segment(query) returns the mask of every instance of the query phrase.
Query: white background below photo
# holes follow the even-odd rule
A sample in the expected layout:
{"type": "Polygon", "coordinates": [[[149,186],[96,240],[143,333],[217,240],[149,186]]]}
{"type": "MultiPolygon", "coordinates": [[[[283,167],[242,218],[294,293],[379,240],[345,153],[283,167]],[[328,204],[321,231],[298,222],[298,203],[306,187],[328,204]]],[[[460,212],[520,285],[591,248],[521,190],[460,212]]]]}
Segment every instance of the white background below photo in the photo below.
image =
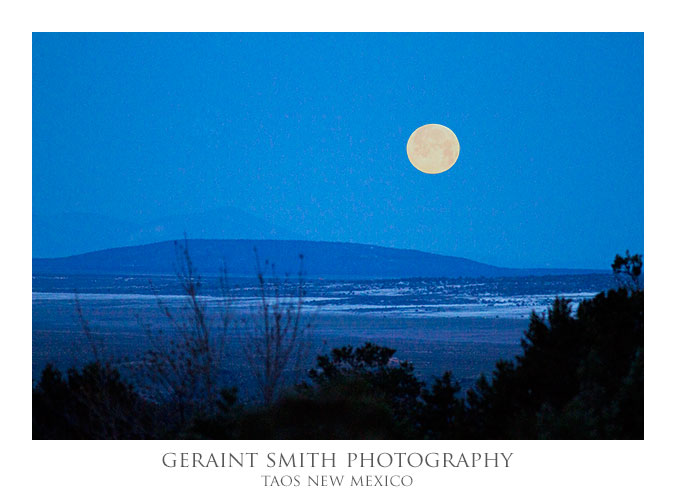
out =
{"type": "Polygon", "coordinates": [[[639,441],[563,441],[559,442],[525,441],[153,441],[127,442],[69,442],[67,451],[55,442],[33,441],[32,466],[40,472],[40,480],[31,484],[31,488],[44,495],[85,496],[92,492],[97,496],[230,496],[244,494],[279,496],[341,496],[350,495],[365,496],[393,494],[412,496],[547,496],[556,497],[585,496],[652,496],[645,493],[647,484],[636,473],[646,443],[639,441]],[[300,453],[335,453],[335,466],[321,467],[321,456],[316,457],[316,467],[310,467],[310,457],[306,455],[303,468],[280,466],[281,454],[287,462],[294,455],[298,466],[300,453]],[[241,453],[256,453],[253,467],[249,467],[250,457],[244,457],[244,467],[227,467],[230,452],[239,457],[241,453]],[[200,453],[202,463],[208,462],[211,452],[220,466],[222,453],[226,454],[226,467],[193,465],[195,452],[200,453]],[[327,486],[315,486],[309,478],[321,481],[321,476],[326,476],[327,486]],[[342,478],[342,485],[331,485],[330,476],[342,478]],[[358,455],[350,468],[350,453],[358,455]],[[443,467],[444,453],[451,453],[445,459],[450,465],[443,467]],[[425,456],[429,465],[418,465],[425,456]],[[409,453],[401,458],[401,468],[398,453],[409,453]],[[182,456],[187,467],[180,467],[182,456]],[[400,481],[411,485],[398,487],[400,481]],[[369,457],[375,455],[372,467],[369,457]],[[462,454],[469,466],[463,464],[462,454]]]}
{"type": "Polygon", "coordinates": [[[670,163],[673,138],[674,88],[671,47],[675,46],[671,14],[654,3],[569,1],[564,3],[522,2],[465,2],[367,3],[350,0],[331,4],[312,2],[280,2],[220,3],[208,8],[205,2],[33,2],[5,8],[3,42],[5,112],[3,119],[4,152],[1,208],[6,237],[2,256],[8,267],[3,296],[6,324],[2,371],[4,443],[1,460],[4,496],[86,497],[159,496],[258,496],[288,494],[303,496],[385,495],[570,497],[577,496],[663,496],[671,494],[674,437],[672,395],[674,340],[671,295],[675,280],[673,260],[674,171],[670,163]],[[28,385],[31,345],[30,259],[31,239],[31,31],[203,30],[234,31],[454,30],[483,31],[645,31],[645,143],[646,319],[648,362],[646,382],[645,441],[108,441],[31,441],[31,400],[28,385]],[[396,469],[268,469],[264,459],[253,469],[203,468],[166,468],[161,459],[166,452],[233,453],[240,452],[336,452],[338,466],[348,452],[513,453],[508,468],[431,468],[405,469],[414,478],[412,487],[322,487],[264,487],[262,475],[331,475],[404,474],[396,469]]]}

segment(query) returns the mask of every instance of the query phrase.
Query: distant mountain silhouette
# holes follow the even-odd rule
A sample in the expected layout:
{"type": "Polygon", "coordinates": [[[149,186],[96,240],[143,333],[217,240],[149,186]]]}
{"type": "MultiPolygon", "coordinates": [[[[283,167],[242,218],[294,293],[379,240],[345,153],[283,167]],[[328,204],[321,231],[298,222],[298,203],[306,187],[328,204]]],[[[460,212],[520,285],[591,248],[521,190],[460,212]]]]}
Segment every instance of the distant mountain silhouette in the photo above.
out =
{"type": "MultiPolygon", "coordinates": [[[[193,239],[188,241],[189,252],[198,272],[204,275],[216,274],[225,266],[231,276],[250,276],[256,273],[254,247],[257,251],[262,265],[267,261],[275,265],[276,275],[295,274],[299,271],[299,255],[303,254],[303,267],[307,277],[360,278],[440,277],[488,277],[567,274],[605,273],[599,270],[559,269],[513,269],[496,267],[463,258],[439,255],[413,250],[403,250],[364,244],[286,240],[215,240],[193,239]]],[[[80,274],[173,274],[176,266],[176,249],[173,240],[152,244],[108,249],[64,258],[33,258],[33,273],[80,274]]]]}
{"type": "Polygon", "coordinates": [[[33,257],[60,257],[117,247],[146,244],[169,240],[182,239],[186,233],[194,239],[299,239],[299,235],[236,208],[229,207],[204,212],[167,216],[144,223],[133,223],[105,216],[87,213],[33,214],[33,257]]]}

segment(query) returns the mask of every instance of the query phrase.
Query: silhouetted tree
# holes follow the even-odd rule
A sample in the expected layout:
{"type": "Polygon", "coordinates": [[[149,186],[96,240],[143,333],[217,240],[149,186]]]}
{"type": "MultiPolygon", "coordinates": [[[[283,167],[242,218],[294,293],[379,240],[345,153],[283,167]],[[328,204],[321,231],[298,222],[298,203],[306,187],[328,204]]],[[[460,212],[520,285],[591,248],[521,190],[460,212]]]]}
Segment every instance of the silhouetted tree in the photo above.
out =
{"type": "Polygon", "coordinates": [[[406,361],[400,362],[393,357],[396,350],[368,342],[363,346],[356,348],[349,346],[333,349],[329,355],[320,355],[317,359],[317,366],[309,371],[309,377],[313,384],[317,394],[331,393],[342,392],[349,397],[351,393],[366,393],[381,400],[390,408],[397,425],[400,437],[413,437],[418,431],[418,419],[421,407],[420,395],[424,384],[415,376],[413,364],[406,361]]]}
{"type": "MultiPolygon", "coordinates": [[[[622,288],[601,293],[579,305],[576,316],[572,315],[569,301],[559,298],[554,301],[546,317],[533,314],[522,344],[523,353],[513,361],[499,361],[489,381],[484,375],[467,395],[466,436],[472,438],[505,439],[528,439],[535,438],[566,439],[643,438],[643,290],[622,288]]],[[[629,264],[631,274],[638,278],[633,268],[640,267],[640,256],[620,264],[629,264]]]]}
{"type": "Polygon", "coordinates": [[[642,256],[637,254],[631,255],[627,249],[625,256],[616,255],[615,259],[611,266],[615,277],[620,287],[625,287],[632,291],[636,291],[641,289],[641,277],[643,264],[643,260],[642,256]]]}
{"type": "Polygon", "coordinates": [[[452,373],[447,371],[440,378],[436,378],[430,389],[425,388],[422,392],[423,407],[421,408],[419,424],[422,437],[430,439],[459,439],[462,435],[462,426],[465,415],[464,401],[458,396],[461,390],[459,383],[453,380],[452,373]]]}

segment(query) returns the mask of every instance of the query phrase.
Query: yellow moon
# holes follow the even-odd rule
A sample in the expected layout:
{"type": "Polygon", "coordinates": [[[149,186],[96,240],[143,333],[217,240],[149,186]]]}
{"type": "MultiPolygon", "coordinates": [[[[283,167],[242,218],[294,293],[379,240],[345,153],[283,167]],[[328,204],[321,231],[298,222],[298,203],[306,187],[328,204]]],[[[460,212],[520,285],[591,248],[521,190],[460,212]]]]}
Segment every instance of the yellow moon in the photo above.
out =
{"type": "Polygon", "coordinates": [[[459,142],[453,131],[443,125],[435,124],[427,124],[416,129],[411,135],[407,144],[407,154],[410,161],[414,167],[423,172],[429,174],[438,174],[446,171],[454,165],[458,158],[460,149],[459,142]]]}

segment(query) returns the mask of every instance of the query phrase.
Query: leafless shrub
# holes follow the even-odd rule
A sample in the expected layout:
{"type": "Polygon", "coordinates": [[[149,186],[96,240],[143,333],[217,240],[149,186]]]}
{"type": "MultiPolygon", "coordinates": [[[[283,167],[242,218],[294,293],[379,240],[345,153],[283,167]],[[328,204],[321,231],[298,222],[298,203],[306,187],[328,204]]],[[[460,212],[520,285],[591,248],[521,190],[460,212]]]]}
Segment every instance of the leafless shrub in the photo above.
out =
{"type": "Polygon", "coordinates": [[[168,330],[142,323],[150,343],[150,348],[143,354],[138,370],[147,380],[147,389],[156,397],[167,399],[176,405],[181,424],[194,415],[210,414],[218,405],[220,393],[218,377],[224,361],[226,340],[230,324],[230,298],[227,291],[227,282],[225,269],[221,277],[222,298],[219,302],[219,320],[215,322],[208,314],[205,301],[201,295],[202,282],[190,256],[186,239],[183,244],[176,242],[176,273],[185,298],[182,308],[177,313],[159,295],[155,289],[157,304],[168,324],[168,330]]]}
{"type": "Polygon", "coordinates": [[[261,267],[258,254],[255,249],[259,295],[259,302],[251,317],[244,343],[244,350],[246,358],[255,379],[264,404],[268,407],[275,401],[287,383],[292,381],[300,371],[309,351],[310,342],[307,332],[311,325],[305,320],[302,312],[305,294],[303,274],[303,255],[299,256],[300,266],[296,281],[293,285],[287,278],[281,280],[275,275],[274,266],[265,261],[265,268],[261,267]],[[294,289],[294,294],[290,296],[283,295],[290,286],[294,289]],[[265,272],[269,267],[273,276],[266,281],[265,272]]]}
{"type": "Polygon", "coordinates": [[[61,395],[56,402],[48,396],[43,396],[42,402],[62,417],[64,422],[77,432],[70,435],[92,439],[131,439],[152,437],[151,431],[147,423],[148,414],[140,406],[142,402],[133,388],[122,376],[119,369],[122,360],[115,361],[105,350],[105,345],[92,327],[83,310],[79,292],[74,290],[74,304],[76,315],[92,356],[92,361],[87,362],[81,369],[73,367],[68,370],[66,379],[61,382],[61,373],[50,365],[44,370],[40,384],[56,385],[67,386],[70,397],[63,397],[63,386],[60,391],[61,395]]]}
{"type": "MultiPolygon", "coordinates": [[[[225,363],[227,339],[234,325],[227,273],[223,270],[220,280],[221,298],[212,302],[217,303],[218,314],[207,308],[207,303],[202,295],[202,280],[190,255],[187,238],[181,243],[175,242],[176,259],[175,270],[184,298],[181,308],[169,304],[151,283],[158,307],[165,322],[164,327],[138,319],[148,338],[149,347],[133,365],[137,384],[145,398],[175,405],[181,426],[195,416],[214,414],[224,393],[219,378],[225,363]]],[[[310,351],[309,329],[310,323],[303,311],[305,293],[302,254],[296,281],[278,278],[272,265],[267,262],[262,266],[255,250],[257,274],[258,302],[252,314],[241,322],[244,328],[243,345],[245,356],[264,404],[271,405],[286,386],[298,380],[310,351]]],[[[77,298],[76,305],[82,328],[98,362],[100,354],[89,324],[85,318],[77,298]]]]}
{"type": "Polygon", "coordinates": [[[92,353],[95,362],[100,363],[102,362],[101,347],[100,341],[95,336],[90,324],[83,311],[79,295],[76,289],[74,292],[74,303],[75,309],[81,329],[92,353]]]}

